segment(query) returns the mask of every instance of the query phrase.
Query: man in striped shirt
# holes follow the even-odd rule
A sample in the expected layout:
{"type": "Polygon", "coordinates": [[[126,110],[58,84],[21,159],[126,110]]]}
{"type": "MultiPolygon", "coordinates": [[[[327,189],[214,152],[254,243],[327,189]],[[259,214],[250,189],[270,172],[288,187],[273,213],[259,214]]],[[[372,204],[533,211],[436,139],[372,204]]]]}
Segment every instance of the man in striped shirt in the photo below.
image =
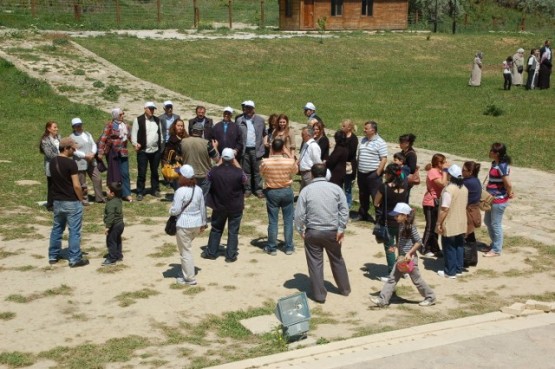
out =
{"type": "Polygon", "coordinates": [[[326,164],[320,163],[313,166],[311,170],[313,178],[312,182],[300,191],[295,212],[295,227],[304,239],[305,250],[312,289],[312,299],[320,304],[325,302],[327,291],[324,284],[323,265],[323,251],[325,250],[329,258],[333,276],[340,294],[347,296],[351,291],[347,269],[341,251],[341,247],[348,218],[348,209],[345,195],[341,187],[326,181],[326,164]]]}
{"type": "Polygon", "coordinates": [[[296,174],[297,170],[297,163],[291,156],[289,150],[285,147],[283,139],[275,139],[272,143],[271,150],[269,158],[263,160],[260,166],[260,174],[264,178],[266,186],[264,192],[266,199],[268,218],[268,242],[265,250],[268,254],[276,256],[279,210],[281,207],[283,216],[285,245],[284,250],[286,255],[290,255],[294,252],[293,235],[293,227],[294,195],[291,187],[292,181],[292,175],[296,174]]]}
{"type": "Polygon", "coordinates": [[[379,187],[382,182],[382,175],[387,161],[388,151],[386,142],[379,136],[377,124],[375,121],[366,121],[364,128],[366,136],[362,139],[358,149],[358,165],[357,182],[359,189],[359,201],[360,205],[357,220],[371,221],[374,222],[372,218],[369,214],[370,204],[370,196],[372,199],[372,204],[379,187]]]}

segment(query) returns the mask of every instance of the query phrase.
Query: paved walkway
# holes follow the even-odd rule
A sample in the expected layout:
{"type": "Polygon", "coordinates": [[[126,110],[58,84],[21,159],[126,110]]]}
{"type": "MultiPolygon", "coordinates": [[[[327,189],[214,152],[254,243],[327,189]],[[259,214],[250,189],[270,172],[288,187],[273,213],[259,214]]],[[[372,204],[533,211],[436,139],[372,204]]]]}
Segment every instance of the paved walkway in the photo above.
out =
{"type": "Polygon", "coordinates": [[[255,358],[214,367],[218,369],[262,368],[267,369],[323,369],[410,368],[461,368],[555,368],[553,345],[555,341],[555,313],[547,313],[534,310],[528,315],[519,317],[499,312],[436,323],[315,346],[264,357],[255,358]]]}

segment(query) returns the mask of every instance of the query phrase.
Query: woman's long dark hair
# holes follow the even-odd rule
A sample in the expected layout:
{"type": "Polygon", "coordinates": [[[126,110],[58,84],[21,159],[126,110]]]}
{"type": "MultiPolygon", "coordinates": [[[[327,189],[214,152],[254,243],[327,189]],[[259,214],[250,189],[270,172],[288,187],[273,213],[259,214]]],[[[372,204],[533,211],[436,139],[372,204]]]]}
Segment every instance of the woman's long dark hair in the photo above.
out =
{"type": "Polygon", "coordinates": [[[388,179],[386,179],[387,183],[392,183],[394,189],[399,189],[403,188],[404,182],[404,176],[400,165],[393,163],[387,165],[384,172],[385,174],[389,175],[388,179]]]}
{"type": "Polygon", "coordinates": [[[399,143],[402,143],[407,142],[409,145],[409,149],[412,149],[412,147],[415,141],[416,137],[414,134],[410,133],[406,134],[404,134],[400,136],[399,137],[399,143]]]}
{"type": "Polygon", "coordinates": [[[507,149],[504,143],[492,143],[490,151],[495,153],[498,155],[500,163],[501,162],[505,162],[503,163],[511,164],[511,160],[510,156],[507,155],[507,149]]]}
{"type": "Polygon", "coordinates": [[[471,177],[472,176],[477,178],[481,167],[481,164],[473,161],[466,161],[463,165],[463,166],[467,171],[471,173],[471,177]]]}

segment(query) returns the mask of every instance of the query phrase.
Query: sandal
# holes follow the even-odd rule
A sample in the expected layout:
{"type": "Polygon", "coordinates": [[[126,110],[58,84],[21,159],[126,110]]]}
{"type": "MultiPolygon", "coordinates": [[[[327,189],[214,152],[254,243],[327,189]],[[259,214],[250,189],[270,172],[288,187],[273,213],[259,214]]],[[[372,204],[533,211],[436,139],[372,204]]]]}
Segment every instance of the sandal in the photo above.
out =
{"type": "Polygon", "coordinates": [[[484,253],[483,256],[486,257],[496,257],[501,256],[499,255],[501,254],[497,253],[490,251],[491,252],[484,253]]]}

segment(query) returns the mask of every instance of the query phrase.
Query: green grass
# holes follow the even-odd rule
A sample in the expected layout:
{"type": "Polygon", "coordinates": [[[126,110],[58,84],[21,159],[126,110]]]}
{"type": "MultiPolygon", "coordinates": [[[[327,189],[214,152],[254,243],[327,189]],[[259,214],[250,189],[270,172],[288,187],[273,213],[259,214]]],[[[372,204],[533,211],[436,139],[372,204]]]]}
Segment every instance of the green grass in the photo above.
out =
{"type": "Polygon", "coordinates": [[[16,313],[12,312],[0,312],[0,320],[4,320],[5,321],[13,319],[16,317],[16,313]]]}
{"type": "Polygon", "coordinates": [[[32,354],[19,352],[2,352],[0,355],[0,364],[6,365],[9,368],[15,368],[26,367],[34,364],[35,360],[32,354]]]}
{"type": "MultiPolygon", "coordinates": [[[[429,41],[423,34],[391,34],[371,35],[342,33],[320,45],[315,39],[306,38],[271,40],[217,40],[197,42],[140,40],[132,38],[111,36],[76,40],[81,44],[135,75],[153,82],[163,81],[166,87],[197,99],[221,105],[238,106],[240,101],[254,98],[259,113],[285,112],[294,121],[305,122],[302,107],[306,101],[313,101],[328,127],[336,129],[343,118],[351,118],[357,124],[361,135],[363,122],[372,119],[378,121],[380,134],[388,141],[396,141],[400,134],[412,132],[417,136],[416,146],[487,161],[490,143],[497,141],[506,143],[516,165],[554,171],[555,162],[544,158],[555,155],[555,147],[549,143],[555,135],[551,112],[547,108],[555,97],[555,89],[544,91],[527,91],[517,88],[503,92],[500,62],[520,47],[529,48],[540,44],[547,35],[512,34],[462,35],[433,35],[429,41]],[[480,88],[466,87],[475,50],[485,51],[483,80],[480,88]],[[501,116],[483,115],[488,106],[495,106],[504,112],[501,116]],[[229,50],[233,50],[233,63],[221,63],[229,57],[229,50]],[[188,75],[174,74],[180,69],[188,70],[188,75]],[[175,58],[156,58],[171,53],[175,58]],[[120,58],[121,52],[129,57],[120,58]],[[298,56],[310,54],[306,59],[298,56]],[[103,47],[108,43],[115,47],[103,47]]],[[[210,112],[217,119],[221,112],[210,112]]]]}
{"type": "Polygon", "coordinates": [[[14,294],[8,295],[4,300],[17,303],[28,303],[35,300],[48,297],[61,296],[68,296],[72,294],[73,290],[72,288],[64,284],[59,287],[48,289],[42,292],[34,293],[26,296],[19,294],[14,294]]]}
{"type": "Polygon", "coordinates": [[[130,292],[125,292],[120,294],[115,297],[121,307],[126,307],[131,305],[137,302],[136,299],[146,299],[151,296],[158,295],[159,292],[148,288],[144,288],[144,289],[136,291],[130,292]]]}

